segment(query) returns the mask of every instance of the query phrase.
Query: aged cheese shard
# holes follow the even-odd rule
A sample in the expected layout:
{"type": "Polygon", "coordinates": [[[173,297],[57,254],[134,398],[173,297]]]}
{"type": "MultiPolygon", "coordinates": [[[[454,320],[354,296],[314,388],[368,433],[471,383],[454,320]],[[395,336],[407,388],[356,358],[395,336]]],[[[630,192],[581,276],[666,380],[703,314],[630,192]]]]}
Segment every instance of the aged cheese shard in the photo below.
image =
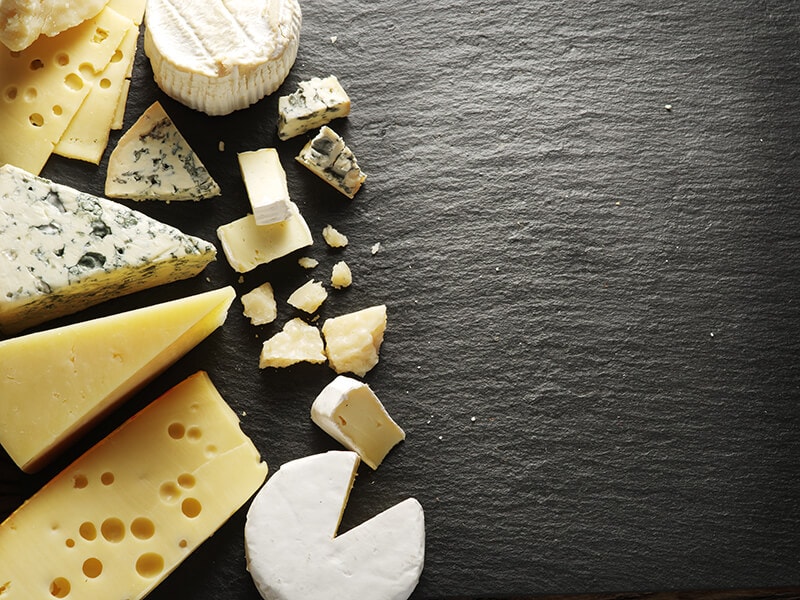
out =
{"type": "Polygon", "coordinates": [[[236,415],[220,395],[206,373],[200,372],[182,382],[154,401],[63,470],[0,525],[0,596],[5,600],[33,600],[113,598],[140,600],[153,590],[198,547],[213,534],[256,492],[267,476],[267,465],[250,439],[242,432],[236,415]]]}
{"type": "Polygon", "coordinates": [[[319,329],[306,323],[301,319],[295,318],[288,321],[284,326],[282,330],[263,343],[258,366],[263,369],[268,367],[283,368],[302,362],[307,362],[317,364],[324,363],[327,359],[324,353],[324,345],[319,329]]]}
{"type": "Polygon", "coordinates": [[[336,289],[341,289],[349,287],[352,283],[352,274],[349,267],[345,261],[339,261],[333,265],[330,280],[332,287],[336,289]]]}
{"type": "Polygon", "coordinates": [[[295,290],[287,299],[287,303],[296,308],[310,314],[315,312],[327,298],[327,292],[321,282],[310,280],[295,290]]]}
{"type": "Polygon", "coordinates": [[[362,377],[379,362],[379,351],[383,341],[387,318],[387,309],[385,305],[378,305],[325,320],[322,327],[329,364],[339,374],[350,372],[362,377]]]}
{"type": "Polygon", "coordinates": [[[324,78],[312,78],[307,81],[300,82],[299,87],[294,93],[278,98],[278,135],[281,140],[286,140],[331,122],[335,119],[346,116],[350,113],[351,101],[335,75],[324,78]]]}
{"type": "Polygon", "coordinates": [[[241,172],[255,220],[257,225],[267,225],[285,220],[291,215],[291,209],[287,181],[285,172],[281,165],[279,156],[275,148],[264,148],[259,150],[239,153],[238,158],[241,172]]]}
{"type": "Polygon", "coordinates": [[[28,472],[36,471],[100,418],[203,340],[223,323],[235,294],[232,287],[221,289],[110,316],[0,341],[0,443],[19,467],[28,472]]]}
{"type": "Polygon", "coordinates": [[[311,407],[311,418],[314,423],[347,448],[358,453],[361,459],[373,469],[377,469],[390,450],[401,441],[405,439],[405,433],[391,417],[375,394],[367,384],[346,376],[339,375],[318,394],[311,407]]]}
{"type": "Polygon", "coordinates": [[[52,37],[97,15],[109,1],[107,0],[84,0],[71,2],[63,0],[0,0],[0,42],[13,51],[21,51],[28,47],[41,36],[52,37]]]}
{"type": "Polygon", "coordinates": [[[146,13],[144,47],[152,65],[155,81],[165,93],[190,107],[212,115],[223,115],[248,106],[277,90],[291,69],[297,54],[302,17],[298,0],[256,0],[233,2],[226,0],[209,0],[199,3],[193,0],[149,0],[146,13]]]}
{"type": "Polygon", "coordinates": [[[407,600],[417,585],[424,566],[425,550],[425,522],[423,508],[415,498],[408,498],[340,535],[337,531],[355,479],[360,457],[353,451],[333,451],[302,458],[283,464],[255,496],[248,511],[244,534],[247,566],[256,587],[265,600],[327,600],[331,598],[407,600]]]}
{"type": "Polygon", "coordinates": [[[242,295],[240,299],[244,308],[243,314],[250,319],[252,325],[261,325],[273,322],[277,316],[277,305],[274,296],[273,288],[269,282],[266,282],[242,295]]]}
{"type": "Polygon", "coordinates": [[[367,176],[360,168],[353,153],[340,136],[327,126],[323,126],[317,136],[312,139],[305,145],[296,158],[298,162],[346,196],[352,199],[361,187],[367,176]]]}
{"type": "Polygon", "coordinates": [[[136,200],[163,200],[167,201],[198,200],[219,196],[222,191],[159,103],[155,101],[120,139],[110,156],[105,183],[105,195],[111,198],[126,198],[136,200]]]}
{"type": "Polygon", "coordinates": [[[0,274],[0,333],[14,333],[56,317],[73,313],[108,299],[197,275],[217,255],[213,245],[107,199],[96,197],[33,175],[10,165],[0,167],[0,274]]]}

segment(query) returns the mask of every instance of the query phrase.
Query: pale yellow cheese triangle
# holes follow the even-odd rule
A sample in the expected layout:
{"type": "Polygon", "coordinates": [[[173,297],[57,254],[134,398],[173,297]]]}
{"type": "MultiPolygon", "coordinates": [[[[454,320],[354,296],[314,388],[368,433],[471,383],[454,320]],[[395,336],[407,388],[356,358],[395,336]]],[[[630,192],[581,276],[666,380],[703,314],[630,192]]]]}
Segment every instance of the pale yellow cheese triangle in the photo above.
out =
{"type": "Polygon", "coordinates": [[[0,379],[0,442],[14,461],[24,470],[30,472],[39,468],[95,421],[195,346],[223,323],[235,294],[232,287],[221,289],[85,322],[23,336],[0,342],[0,359],[3,375],[0,379]]]}

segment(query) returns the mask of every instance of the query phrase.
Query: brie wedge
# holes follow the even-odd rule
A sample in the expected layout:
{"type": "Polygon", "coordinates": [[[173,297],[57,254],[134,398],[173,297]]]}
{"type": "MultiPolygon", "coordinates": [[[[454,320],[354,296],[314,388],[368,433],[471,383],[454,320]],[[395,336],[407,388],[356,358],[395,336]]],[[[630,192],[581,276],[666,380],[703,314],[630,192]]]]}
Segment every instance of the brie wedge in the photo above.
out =
{"type": "Polygon", "coordinates": [[[424,565],[425,543],[424,509],[415,498],[408,498],[341,535],[337,532],[356,474],[359,458],[355,452],[333,451],[309,456],[286,463],[269,479],[255,497],[248,511],[244,532],[247,567],[260,594],[266,600],[328,600],[332,598],[367,600],[406,600],[416,587],[424,565]]]}

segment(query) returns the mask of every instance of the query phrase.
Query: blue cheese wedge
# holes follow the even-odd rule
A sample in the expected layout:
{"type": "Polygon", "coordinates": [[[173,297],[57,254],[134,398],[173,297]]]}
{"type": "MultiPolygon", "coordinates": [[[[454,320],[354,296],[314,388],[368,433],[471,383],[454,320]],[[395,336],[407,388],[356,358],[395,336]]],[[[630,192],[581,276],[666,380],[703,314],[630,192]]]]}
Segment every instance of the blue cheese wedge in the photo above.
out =
{"type": "Polygon", "coordinates": [[[340,136],[329,127],[323,126],[318,135],[307,143],[295,159],[300,163],[346,196],[352,199],[367,177],[361,170],[353,153],[340,136]]]}
{"type": "Polygon", "coordinates": [[[155,101],[122,137],[110,155],[105,186],[105,195],[111,198],[123,198],[137,200],[198,200],[219,196],[222,191],[159,103],[155,101]]]}
{"type": "Polygon", "coordinates": [[[109,299],[197,275],[217,255],[213,244],[189,235],[115,202],[90,195],[36,176],[10,165],[0,166],[0,334],[15,333],[59,316],[67,315],[109,299]]]}
{"type": "Polygon", "coordinates": [[[281,140],[286,140],[329,123],[335,119],[349,115],[352,102],[336,77],[332,75],[325,78],[313,78],[307,81],[300,82],[299,87],[295,92],[289,95],[280,97],[278,101],[278,135],[281,140]]]}

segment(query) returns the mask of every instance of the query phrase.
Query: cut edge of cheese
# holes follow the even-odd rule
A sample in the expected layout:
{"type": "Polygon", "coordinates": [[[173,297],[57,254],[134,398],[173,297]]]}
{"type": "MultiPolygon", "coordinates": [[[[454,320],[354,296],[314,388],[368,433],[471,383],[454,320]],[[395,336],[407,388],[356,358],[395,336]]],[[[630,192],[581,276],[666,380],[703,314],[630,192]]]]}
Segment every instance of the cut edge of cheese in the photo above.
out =
{"type": "Polygon", "coordinates": [[[78,2],[66,3],[55,0],[40,0],[33,2],[29,0],[4,0],[0,5],[0,42],[13,51],[21,51],[33,44],[40,36],[53,37],[94,17],[108,4],[109,0],[82,0],[78,2]]]}
{"type": "Polygon", "coordinates": [[[223,324],[235,295],[232,286],[88,321],[18,337],[0,342],[0,361],[3,365],[4,378],[0,380],[0,442],[17,465],[25,472],[34,472],[71,444],[91,426],[202,341],[223,324]]]}

